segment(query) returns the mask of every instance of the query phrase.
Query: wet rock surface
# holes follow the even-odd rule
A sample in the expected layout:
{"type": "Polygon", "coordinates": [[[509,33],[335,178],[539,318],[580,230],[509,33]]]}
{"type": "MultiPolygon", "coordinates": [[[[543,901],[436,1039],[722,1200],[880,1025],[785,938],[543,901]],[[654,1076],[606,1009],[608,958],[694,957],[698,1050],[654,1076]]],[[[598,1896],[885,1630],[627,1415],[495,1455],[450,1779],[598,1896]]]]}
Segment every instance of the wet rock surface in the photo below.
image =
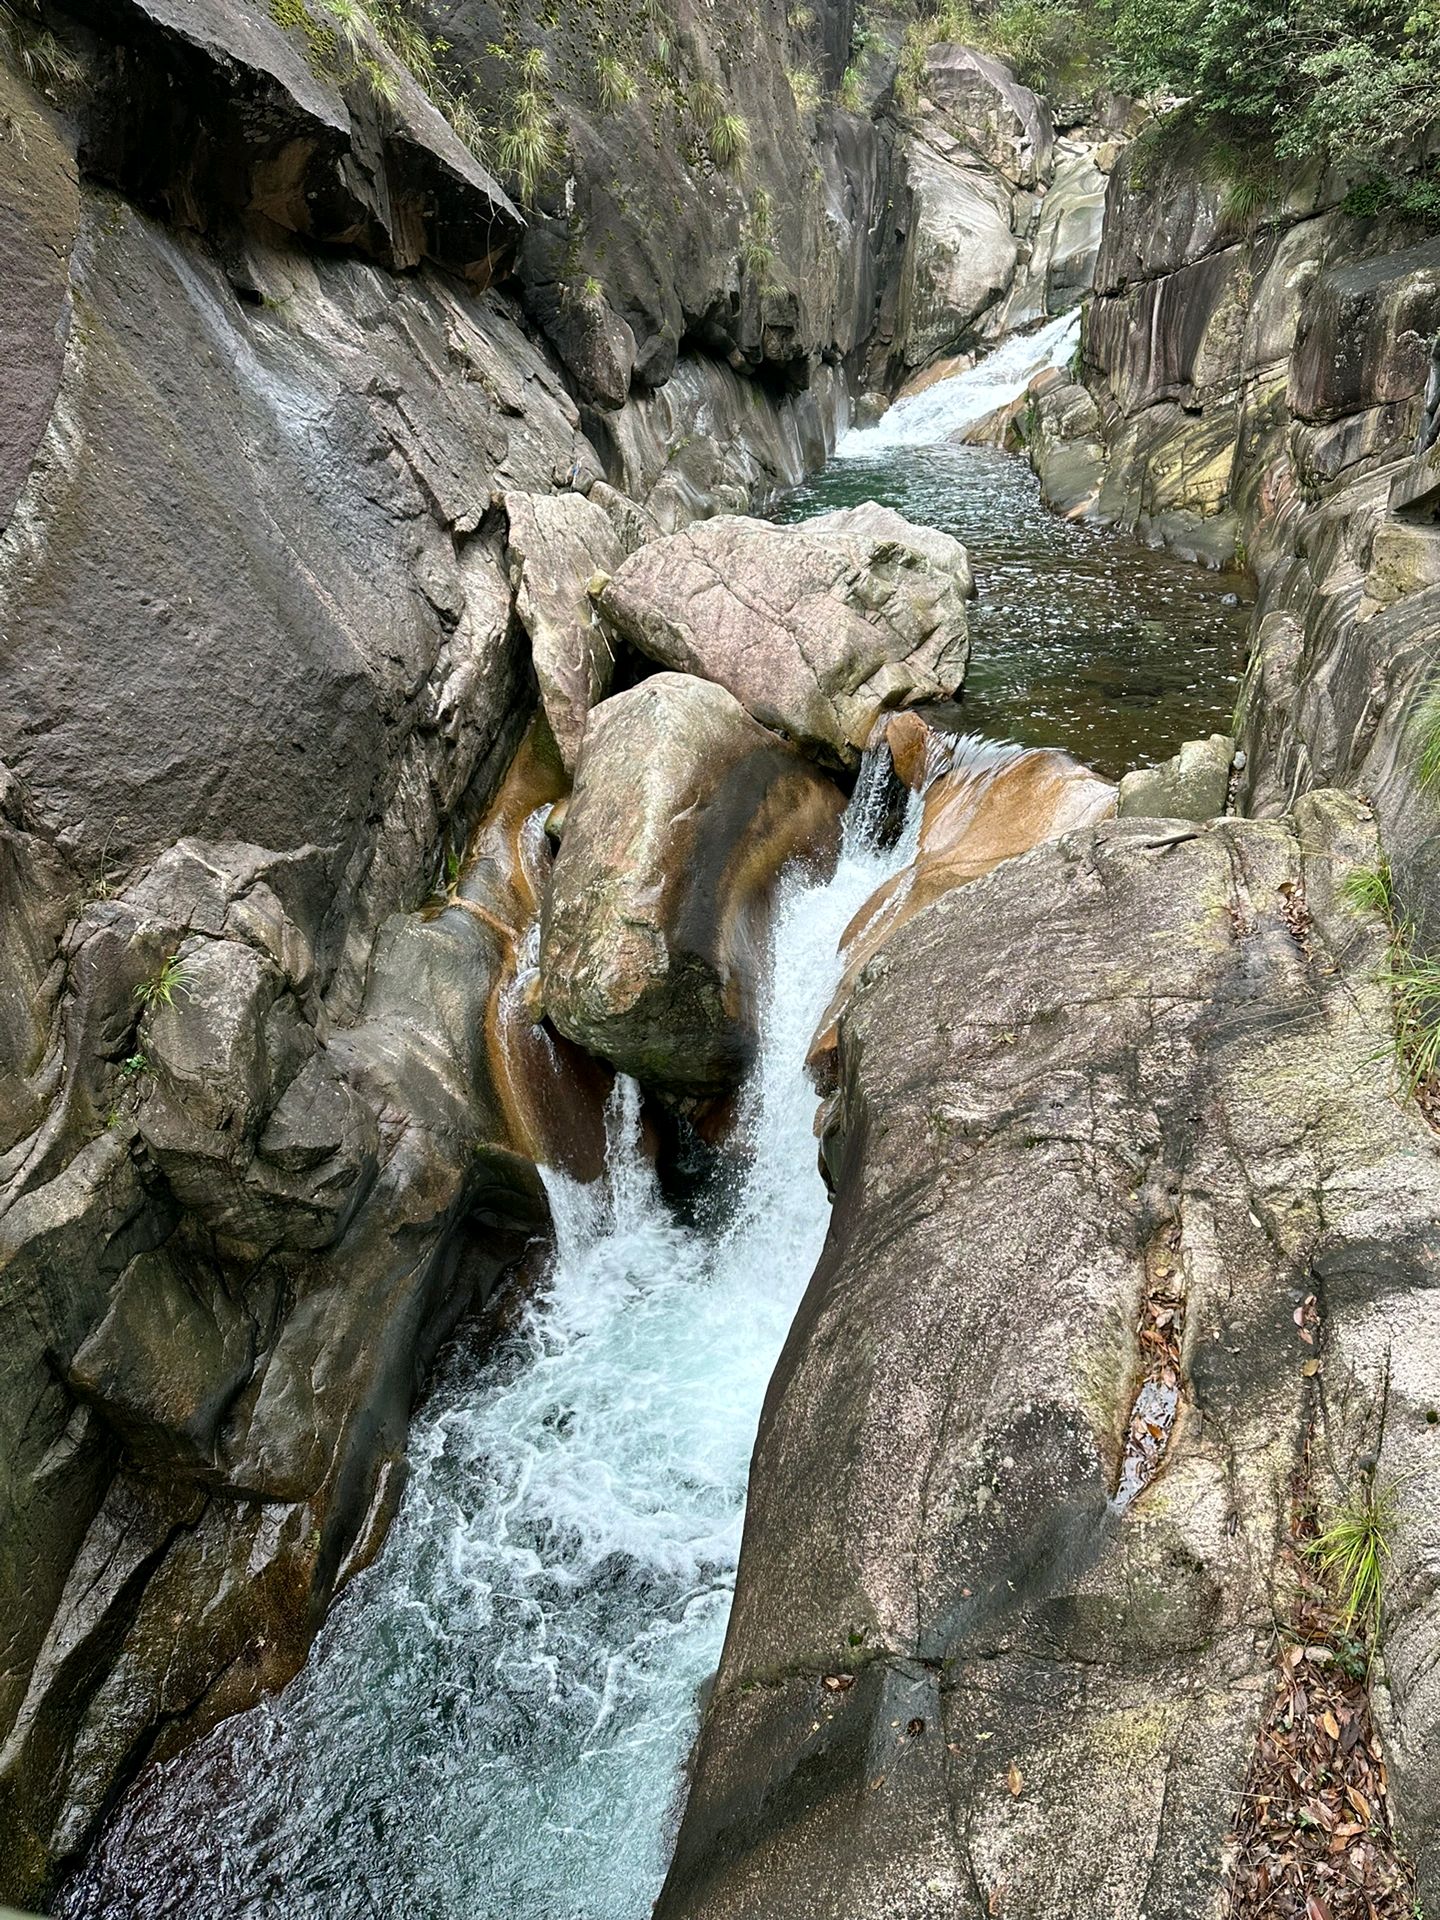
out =
{"type": "Polygon", "coordinates": [[[766,961],[769,914],[779,874],[788,861],[833,858],[843,797],[838,787],[750,717],[724,687],[666,672],[602,703],[592,714],[543,920],[540,979],[546,1013],[560,1031],[647,1085],[703,1097],[735,1087],[754,1050],[758,1001],[766,961]]]}
{"type": "Polygon", "coordinates": [[[1353,800],[1321,793],[1285,822],[1165,829],[1124,821],[1071,836],[949,893],[898,931],[868,967],[841,1027],[841,1093],[824,1143],[837,1200],[828,1244],[772,1384],[757,1446],[736,1604],[671,1873],[660,1916],[1098,1912],[1190,1917],[1221,1910],[1225,1844],[1270,1684],[1272,1585],[1286,1544],[1291,1486],[1312,1421],[1328,1433],[1325,1497],[1352,1483],[1370,1449],[1408,1490],[1396,1544],[1384,1670],[1373,1677],[1397,1822],[1427,1879],[1436,1869],[1434,1704],[1422,1647],[1440,1605],[1429,1502],[1440,1465],[1420,1370],[1431,1364],[1440,1174],[1426,1122],[1392,1097],[1386,997],[1372,977],[1380,933],[1336,901],[1336,882],[1373,853],[1373,830],[1353,800]],[[1127,1432],[1148,1362],[1138,1334],[1159,1266],[1184,1304],[1178,1416],[1154,1478],[1118,1513],[1127,1432]],[[1323,1368],[1299,1337],[1296,1308],[1314,1292],[1326,1327],[1323,1368]]]}
{"type": "Polygon", "coordinates": [[[737,516],[705,522],[639,550],[597,591],[597,606],[619,636],[665,668],[703,677],[727,688],[755,718],[831,764],[854,766],[884,709],[953,693],[963,681],[969,641],[965,601],[974,591],[964,547],[947,535],[912,525],[892,510],[869,504],[784,527],[737,516]]]}

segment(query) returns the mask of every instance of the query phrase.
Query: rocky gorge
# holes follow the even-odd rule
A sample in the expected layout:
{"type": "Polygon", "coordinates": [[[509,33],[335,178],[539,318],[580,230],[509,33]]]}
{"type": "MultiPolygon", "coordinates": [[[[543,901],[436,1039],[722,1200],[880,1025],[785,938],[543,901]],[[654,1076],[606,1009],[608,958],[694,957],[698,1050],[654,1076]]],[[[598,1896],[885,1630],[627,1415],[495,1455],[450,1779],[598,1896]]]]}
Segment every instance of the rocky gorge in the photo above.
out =
{"type": "Polygon", "coordinates": [[[1323,166],[1245,207],[1127,97],[1034,91],[996,51],[849,6],[403,7],[285,0],[44,0],[2,11],[0,481],[0,1898],[75,1915],[267,1912],[717,1916],[1416,1916],[1440,1898],[1440,1213],[1433,974],[1440,242],[1323,166]],[[963,500],[1000,457],[1027,462],[1063,536],[1176,669],[1183,700],[1113,663],[1086,698],[1146,710],[1113,751],[1047,724],[1023,671],[992,726],[988,674],[1020,632],[963,500]],[[902,469],[939,439],[964,536],[877,491],[770,511],[875,421],[902,469]],[[1236,709],[1205,648],[1233,616],[1248,659],[1236,709]],[[1380,1570],[1362,1603],[1336,1555],[1358,1537],[1380,1570]]]}

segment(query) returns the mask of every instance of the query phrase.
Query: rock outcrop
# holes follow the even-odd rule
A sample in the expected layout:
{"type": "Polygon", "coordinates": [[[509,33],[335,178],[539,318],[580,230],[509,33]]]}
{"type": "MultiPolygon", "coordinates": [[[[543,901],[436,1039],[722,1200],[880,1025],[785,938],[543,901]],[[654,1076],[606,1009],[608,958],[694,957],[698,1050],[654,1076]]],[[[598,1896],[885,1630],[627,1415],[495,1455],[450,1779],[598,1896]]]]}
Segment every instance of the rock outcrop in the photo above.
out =
{"type": "Polygon", "coordinates": [[[1393,216],[1347,212],[1344,179],[1298,180],[1250,223],[1236,223],[1220,186],[1198,178],[1188,156],[1160,149],[1122,157],[1111,175],[1095,300],[1085,323],[1079,379],[1050,378],[1018,420],[1047,494],[1055,505],[1215,562],[1242,555],[1258,577],[1255,644],[1242,712],[1239,810],[1278,815],[1310,786],[1349,786],[1375,800],[1399,913],[1438,937],[1433,803],[1420,776],[1421,735],[1410,719],[1428,679],[1440,584],[1425,431],[1434,390],[1432,346],[1440,332],[1440,247],[1393,216]]]}
{"type": "Polygon", "coordinates": [[[811,1046],[808,1064],[822,1089],[833,1089],[840,1018],[866,965],[881,952],[901,926],[954,887],[965,885],[1048,840],[1101,819],[1116,809],[1116,787],[1060,750],[1023,748],[970,736],[946,736],[924,726],[918,715],[903,715],[887,728],[897,774],[908,787],[924,796],[913,859],[866,901],[842,934],[843,976],[811,1046]]]}
{"type": "Polygon", "coordinates": [[[733,1089],[753,1054],[770,913],[779,873],[791,859],[833,859],[843,795],[795,751],[757,724],[722,686],[666,672],[602,703],[592,716],[544,914],[541,953],[544,1010],[560,1031],[649,1086],[701,1098],[733,1089]]]}
{"type": "Polygon", "coordinates": [[[969,646],[965,600],[974,590],[964,547],[945,533],[912,525],[892,510],[869,503],[785,527],[743,517],[713,519],[643,547],[597,590],[597,604],[618,636],[665,668],[709,679],[727,688],[755,718],[831,764],[854,765],[885,709],[954,693],[962,683],[969,646]]]}
{"type": "Polygon", "coordinates": [[[1235,746],[1231,736],[1216,734],[1205,740],[1184,742],[1175,756],[1158,766],[1138,769],[1124,776],[1120,782],[1117,807],[1120,817],[1163,817],[1190,820],[1207,820],[1225,812],[1235,746]]]}
{"type": "Polygon", "coordinates": [[[610,689],[614,662],[588,593],[595,575],[614,571],[627,551],[622,531],[598,503],[577,494],[510,494],[506,495],[507,555],[518,615],[527,632],[542,704],[566,771],[573,775],[590,710],[610,689]]]}
{"type": "Polygon", "coordinates": [[[901,153],[911,203],[906,250],[899,269],[896,360],[903,375],[1074,306],[1092,284],[1100,249],[1104,214],[1106,169],[1117,148],[1103,128],[1080,129],[1057,141],[1047,104],[1018,81],[1003,61],[963,46],[941,42],[926,52],[913,127],[901,153]]]}
{"type": "Polygon", "coordinates": [[[1389,1577],[1384,1665],[1371,1674],[1395,1820],[1427,1887],[1440,1869],[1440,1706],[1429,1656],[1437,1619],[1434,1287],[1440,1268],[1440,1171],[1425,1118],[1393,1098],[1387,997],[1373,976],[1385,934],[1336,901],[1343,875],[1374,858],[1373,828],[1352,799],[1317,793],[1289,821],[1162,829],[1121,821],[1067,837],[944,896],[897,931],[864,976],[841,1025],[841,1089],[825,1141],[837,1199],[828,1243],[771,1385],[756,1451],[736,1602],[659,1920],[885,1915],[1110,1913],[1180,1920],[1221,1912],[1226,1841],[1271,1685],[1275,1593],[1283,1590],[1295,1475],[1329,1508],[1371,1468],[1403,1490],[1389,1577]],[[1180,1304],[1179,1405],[1173,1428],[1138,1480],[1125,1469],[1146,1302],[1157,1290],[1180,1304]]]}

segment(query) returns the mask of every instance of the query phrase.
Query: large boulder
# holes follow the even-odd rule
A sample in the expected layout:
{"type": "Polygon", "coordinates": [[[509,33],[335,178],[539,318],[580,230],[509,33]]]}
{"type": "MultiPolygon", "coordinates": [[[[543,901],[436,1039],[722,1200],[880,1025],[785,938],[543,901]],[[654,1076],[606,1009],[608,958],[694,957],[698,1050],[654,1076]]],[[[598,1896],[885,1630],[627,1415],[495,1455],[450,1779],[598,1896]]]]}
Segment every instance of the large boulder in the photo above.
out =
{"type": "Polygon", "coordinates": [[[1055,132],[1048,106],[998,58],[959,44],[944,42],[927,49],[921,85],[925,117],[937,119],[946,132],[997,170],[1014,187],[1033,189],[1050,178],[1055,132]]]}
{"type": "Polygon", "coordinates": [[[561,1032],[646,1083],[683,1094],[709,1095],[734,1087],[753,1054],[770,910],[781,871],[795,857],[821,861],[833,853],[843,798],[838,787],[751,718],[722,686],[679,675],[661,673],[602,703],[592,714],[543,920],[541,972],[544,1009],[561,1032]]]}
{"type": "Polygon", "coordinates": [[[998,312],[1021,259],[1022,243],[1014,229],[1012,188],[991,169],[978,163],[966,149],[938,129],[909,143],[904,161],[912,208],[900,301],[902,349],[906,370],[923,366],[974,341],[986,316],[998,312]]]}
{"type": "Polygon", "coordinates": [[[891,509],[868,503],[787,527],[739,516],[714,519],[644,546],[596,591],[599,607],[618,635],[664,667],[713,681],[728,689],[752,716],[830,764],[855,765],[883,710],[954,693],[963,681],[968,654],[966,599],[974,590],[965,549],[947,534],[913,525],[891,509]]]}
{"type": "Polygon", "coordinates": [[[1430,1904],[1440,1875],[1440,1720],[1436,1272],[1440,1272],[1440,1164],[1424,1115],[1394,1095],[1389,994],[1376,978],[1386,932],[1338,899],[1344,873],[1374,859],[1374,832],[1353,800],[1326,793],[1284,823],[1100,824],[949,892],[899,930],[862,983],[842,1025],[841,1092],[824,1145],[837,1193],[828,1242],[770,1386],[754,1458],[737,1596],[659,1920],[893,1920],[1119,1914],[1185,1920],[1222,1911],[1226,1845],[1263,1716],[1280,1689],[1276,1625],[1297,1618],[1291,1502],[1312,1495],[1326,1515],[1372,1471],[1399,1499],[1387,1571],[1384,1661],[1370,1668],[1370,1702],[1389,1769],[1389,1806],[1367,1843],[1382,1847],[1393,1816],[1430,1904]],[[1173,1372],[1174,1426],[1133,1417],[1140,1391],[1173,1372]]]}

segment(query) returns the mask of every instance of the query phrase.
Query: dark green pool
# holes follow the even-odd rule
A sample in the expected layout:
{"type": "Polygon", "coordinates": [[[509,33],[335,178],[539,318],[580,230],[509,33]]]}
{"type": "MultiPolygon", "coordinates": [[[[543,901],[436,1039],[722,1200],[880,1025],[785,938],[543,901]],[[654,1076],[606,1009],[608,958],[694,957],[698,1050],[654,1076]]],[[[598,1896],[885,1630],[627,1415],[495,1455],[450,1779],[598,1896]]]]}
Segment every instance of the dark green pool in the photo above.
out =
{"type": "Polygon", "coordinates": [[[955,535],[968,547],[980,597],[972,613],[972,658],[961,704],[967,729],[1032,745],[1062,746],[1109,777],[1168,757],[1182,741],[1229,728],[1246,654],[1250,590],[1246,576],[1206,569],[1145,548],[1127,537],[1064,521],[1044,507],[1035,478],[1023,460],[995,450],[947,443],[929,447],[892,447],[868,456],[847,455],[778,504],[773,517],[790,522],[871,498],[955,535]]]}

